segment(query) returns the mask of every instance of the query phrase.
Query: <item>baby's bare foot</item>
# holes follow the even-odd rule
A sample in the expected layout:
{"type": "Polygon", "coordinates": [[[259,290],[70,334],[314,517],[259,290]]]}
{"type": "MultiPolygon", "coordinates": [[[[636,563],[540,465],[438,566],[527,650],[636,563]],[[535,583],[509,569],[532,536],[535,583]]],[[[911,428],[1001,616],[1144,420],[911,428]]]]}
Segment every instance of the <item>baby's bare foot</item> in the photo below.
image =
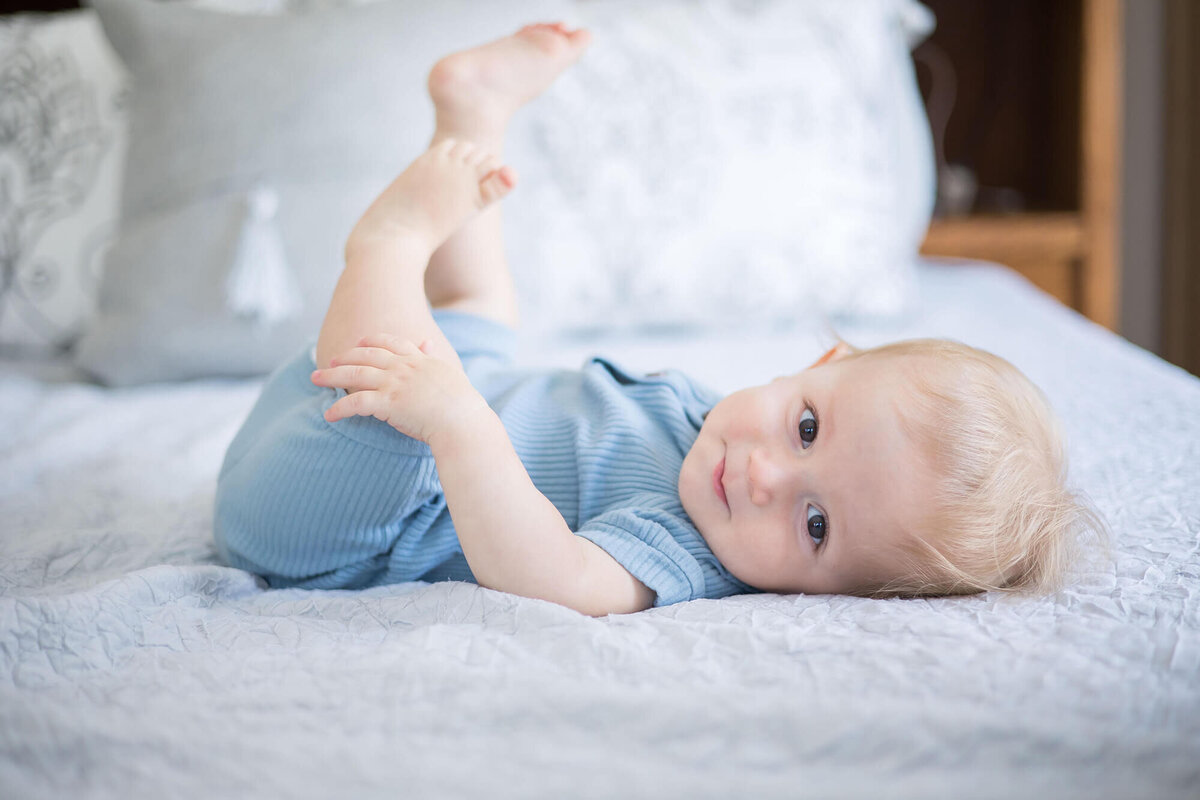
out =
{"type": "Polygon", "coordinates": [[[445,138],[424,152],[397,177],[371,205],[352,231],[346,246],[347,258],[363,248],[393,245],[400,237],[425,248],[431,253],[468,219],[509,192],[516,183],[516,174],[510,166],[501,166],[497,157],[473,142],[445,138]]]}
{"type": "Polygon", "coordinates": [[[514,34],[478,47],[449,55],[435,64],[428,78],[428,89],[435,106],[439,133],[445,136],[465,137],[495,145],[513,113],[521,106],[545,90],[559,74],[580,57],[590,42],[590,33],[584,29],[572,30],[562,23],[528,25],[514,34]]]}

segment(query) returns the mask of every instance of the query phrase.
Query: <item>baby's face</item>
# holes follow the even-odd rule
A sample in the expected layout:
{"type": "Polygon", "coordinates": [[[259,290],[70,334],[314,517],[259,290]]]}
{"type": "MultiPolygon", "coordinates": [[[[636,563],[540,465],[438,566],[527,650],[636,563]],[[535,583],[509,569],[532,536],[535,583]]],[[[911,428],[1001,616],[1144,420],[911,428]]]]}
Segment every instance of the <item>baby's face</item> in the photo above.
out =
{"type": "Polygon", "coordinates": [[[719,561],[737,578],[759,589],[784,593],[847,593],[898,577],[897,544],[920,524],[934,483],[901,429],[896,405],[905,398],[903,372],[892,362],[861,359],[842,361],[840,350],[830,359],[800,373],[731,394],[712,408],[683,464],[678,485],[683,506],[719,561]]]}

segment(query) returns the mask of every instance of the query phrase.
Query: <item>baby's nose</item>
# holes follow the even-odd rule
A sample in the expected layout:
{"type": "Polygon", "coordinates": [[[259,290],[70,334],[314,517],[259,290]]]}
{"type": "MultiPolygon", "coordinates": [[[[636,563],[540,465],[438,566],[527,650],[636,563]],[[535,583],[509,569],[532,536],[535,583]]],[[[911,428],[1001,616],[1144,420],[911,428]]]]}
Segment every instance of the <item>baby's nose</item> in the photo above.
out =
{"type": "Polygon", "coordinates": [[[787,463],[782,457],[766,448],[757,448],[750,453],[747,471],[751,502],[760,507],[768,505],[774,498],[787,489],[792,479],[787,463]]]}

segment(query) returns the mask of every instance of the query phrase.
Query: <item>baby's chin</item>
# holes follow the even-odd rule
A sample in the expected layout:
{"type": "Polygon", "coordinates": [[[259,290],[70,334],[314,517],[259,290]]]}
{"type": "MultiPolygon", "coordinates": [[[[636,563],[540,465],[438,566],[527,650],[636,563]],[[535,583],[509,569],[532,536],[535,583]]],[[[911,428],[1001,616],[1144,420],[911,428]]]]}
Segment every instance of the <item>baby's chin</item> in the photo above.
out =
{"type": "Polygon", "coordinates": [[[703,458],[694,445],[686,455],[681,468],[677,486],[681,503],[686,514],[705,540],[712,547],[707,530],[710,523],[709,517],[711,512],[703,494],[705,487],[703,458]]]}

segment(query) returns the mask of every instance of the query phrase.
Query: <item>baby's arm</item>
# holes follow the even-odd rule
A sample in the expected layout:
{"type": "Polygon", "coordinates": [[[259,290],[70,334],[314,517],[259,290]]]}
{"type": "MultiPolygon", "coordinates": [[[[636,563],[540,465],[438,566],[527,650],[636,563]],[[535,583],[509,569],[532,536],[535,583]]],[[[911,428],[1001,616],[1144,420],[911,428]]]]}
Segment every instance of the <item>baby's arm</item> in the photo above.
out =
{"type": "Polygon", "coordinates": [[[329,422],[355,415],[375,416],[403,433],[428,443],[433,453],[446,499],[466,559],[480,585],[561,604],[590,615],[635,612],[653,606],[655,594],[593,542],[575,535],[557,509],[532,483],[499,418],[470,383],[461,368],[429,355],[427,343],[419,347],[393,336],[381,335],[360,339],[360,347],[334,358],[334,368],[313,372],[313,383],[357,390],[334,403],[325,414],[329,422]]]}

